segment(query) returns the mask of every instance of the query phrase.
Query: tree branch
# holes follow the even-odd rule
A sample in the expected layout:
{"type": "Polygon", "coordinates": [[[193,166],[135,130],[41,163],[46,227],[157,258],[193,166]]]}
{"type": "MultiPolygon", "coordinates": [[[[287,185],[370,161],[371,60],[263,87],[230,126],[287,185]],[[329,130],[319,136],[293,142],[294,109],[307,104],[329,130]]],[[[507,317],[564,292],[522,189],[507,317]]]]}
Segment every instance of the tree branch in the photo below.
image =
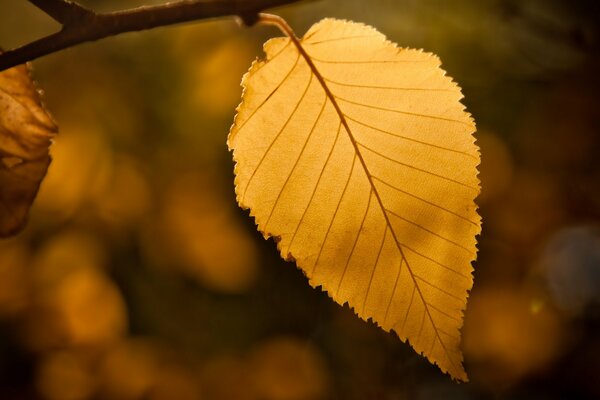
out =
{"type": "Polygon", "coordinates": [[[10,68],[23,63],[85,42],[97,40],[122,33],[145,30],[179,23],[226,16],[239,15],[245,23],[250,24],[256,21],[258,12],[268,8],[297,2],[300,0],[185,0],[161,5],[140,7],[128,10],[106,13],[97,13],[69,0],[28,0],[61,24],[63,29],[55,33],[10,51],[0,54],[0,71],[10,68]]]}

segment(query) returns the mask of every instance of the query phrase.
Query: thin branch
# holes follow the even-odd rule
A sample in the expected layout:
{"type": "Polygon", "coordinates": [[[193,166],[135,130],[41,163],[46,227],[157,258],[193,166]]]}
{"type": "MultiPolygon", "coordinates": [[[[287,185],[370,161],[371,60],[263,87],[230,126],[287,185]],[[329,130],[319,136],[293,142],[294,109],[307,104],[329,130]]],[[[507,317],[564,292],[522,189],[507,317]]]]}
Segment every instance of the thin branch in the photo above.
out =
{"type": "Polygon", "coordinates": [[[74,2],[66,0],[28,0],[63,25],[60,31],[12,50],[0,54],[0,71],[4,70],[52,53],[83,43],[97,40],[122,33],[149,29],[186,22],[226,16],[240,16],[245,23],[250,24],[256,21],[258,12],[268,8],[297,2],[300,0],[186,0],[154,6],[147,6],[121,11],[106,13],[97,13],[74,2]]]}

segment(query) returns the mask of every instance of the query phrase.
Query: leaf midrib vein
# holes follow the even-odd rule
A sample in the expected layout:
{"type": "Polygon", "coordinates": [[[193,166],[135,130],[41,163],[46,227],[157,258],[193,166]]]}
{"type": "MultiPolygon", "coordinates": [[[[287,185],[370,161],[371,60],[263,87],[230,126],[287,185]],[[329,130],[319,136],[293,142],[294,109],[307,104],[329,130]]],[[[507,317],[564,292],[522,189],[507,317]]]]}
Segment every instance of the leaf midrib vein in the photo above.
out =
{"type": "Polygon", "coordinates": [[[405,262],[414,286],[420,297],[437,338],[445,352],[448,359],[454,368],[461,370],[456,365],[440,336],[424,296],[419,286],[402,248],[398,240],[390,220],[385,210],[382,200],[372,179],[365,161],[358,147],[358,144],[354,137],[336,98],[330,90],[325,81],[313,62],[310,55],[305,50],[300,41],[289,27],[280,27],[290,38],[323,88],[332,103],[341,122],[344,127],[353,146],[356,154],[363,168],[373,192],[381,209],[388,227],[389,227],[401,257],[405,262]]]}

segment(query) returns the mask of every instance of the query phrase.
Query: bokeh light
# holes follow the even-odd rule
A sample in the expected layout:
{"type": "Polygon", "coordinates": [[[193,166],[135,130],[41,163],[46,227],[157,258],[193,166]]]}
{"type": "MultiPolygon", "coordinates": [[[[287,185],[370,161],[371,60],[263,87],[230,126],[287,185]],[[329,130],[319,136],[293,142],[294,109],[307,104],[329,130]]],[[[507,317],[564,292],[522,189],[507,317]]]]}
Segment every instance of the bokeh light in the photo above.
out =
{"type": "MultiPolygon", "coordinates": [[[[463,87],[465,105],[477,122],[482,192],[477,201],[484,223],[462,335],[466,369],[471,382],[459,386],[394,336],[359,318],[348,307],[335,305],[326,293],[310,288],[301,270],[279,258],[274,241],[264,241],[247,211],[237,209],[233,184],[233,165],[225,143],[241,93],[240,79],[256,57],[262,57],[262,42],[281,33],[269,27],[243,27],[227,18],[127,34],[62,51],[33,62],[34,73],[61,131],[51,150],[53,161],[25,230],[14,238],[0,241],[0,399],[84,400],[89,399],[275,400],[334,399],[552,399],[600,397],[600,167],[600,77],[600,15],[595,1],[539,0],[454,0],[322,0],[301,2],[277,10],[301,36],[309,26],[326,16],[370,23],[398,44],[438,53],[447,72],[463,87]]],[[[0,1],[0,46],[8,49],[54,31],[58,25],[27,1],[0,1]]],[[[80,2],[101,11],[164,2],[160,0],[97,0],[80,2]]]]}

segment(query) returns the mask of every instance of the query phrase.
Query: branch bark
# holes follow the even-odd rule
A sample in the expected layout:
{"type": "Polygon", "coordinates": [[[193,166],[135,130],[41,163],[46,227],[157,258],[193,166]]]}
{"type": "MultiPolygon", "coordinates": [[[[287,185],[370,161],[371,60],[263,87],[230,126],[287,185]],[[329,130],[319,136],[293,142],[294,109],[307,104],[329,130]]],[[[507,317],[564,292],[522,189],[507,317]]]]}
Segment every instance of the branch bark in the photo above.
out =
{"type": "Polygon", "coordinates": [[[69,0],[28,0],[62,25],[62,29],[55,33],[12,50],[0,54],[0,71],[4,70],[52,53],[83,43],[97,40],[122,33],[145,30],[168,25],[226,16],[239,16],[247,24],[251,24],[257,20],[257,16],[260,11],[269,8],[297,2],[301,0],[185,0],[153,6],[146,6],[127,10],[108,13],[97,13],[69,0]]]}

